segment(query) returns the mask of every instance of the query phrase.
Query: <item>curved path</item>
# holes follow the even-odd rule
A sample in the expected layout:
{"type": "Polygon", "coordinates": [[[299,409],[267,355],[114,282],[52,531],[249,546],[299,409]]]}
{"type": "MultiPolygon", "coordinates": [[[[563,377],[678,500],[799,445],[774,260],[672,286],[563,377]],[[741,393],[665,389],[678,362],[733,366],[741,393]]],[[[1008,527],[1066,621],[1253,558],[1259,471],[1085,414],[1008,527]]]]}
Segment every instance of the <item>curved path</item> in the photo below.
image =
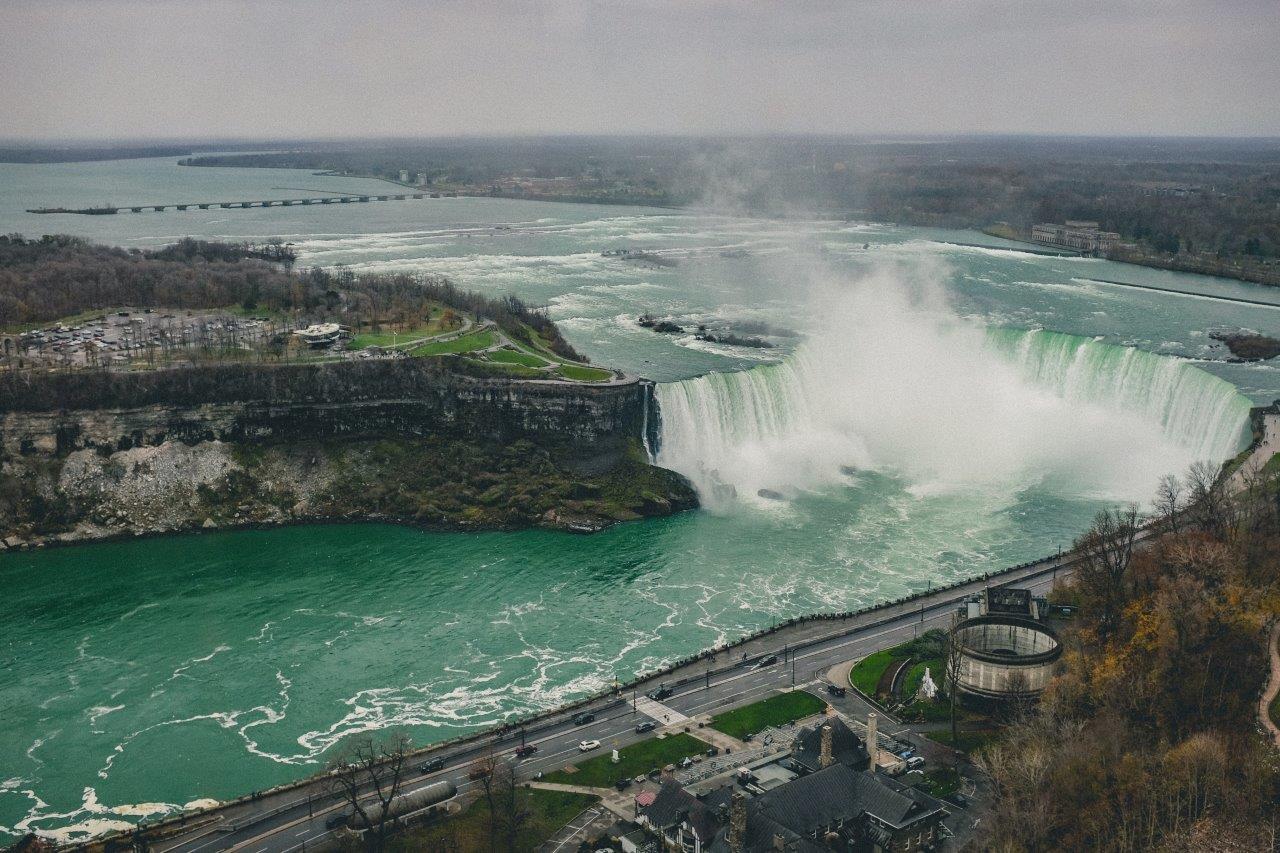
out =
{"type": "Polygon", "coordinates": [[[1280,691],[1280,621],[1277,621],[1273,626],[1268,638],[1268,646],[1270,666],[1270,679],[1260,698],[1258,708],[1259,718],[1265,730],[1276,746],[1280,748],[1280,729],[1272,719],[1270,713],[1270,704],[1280,691]]]}

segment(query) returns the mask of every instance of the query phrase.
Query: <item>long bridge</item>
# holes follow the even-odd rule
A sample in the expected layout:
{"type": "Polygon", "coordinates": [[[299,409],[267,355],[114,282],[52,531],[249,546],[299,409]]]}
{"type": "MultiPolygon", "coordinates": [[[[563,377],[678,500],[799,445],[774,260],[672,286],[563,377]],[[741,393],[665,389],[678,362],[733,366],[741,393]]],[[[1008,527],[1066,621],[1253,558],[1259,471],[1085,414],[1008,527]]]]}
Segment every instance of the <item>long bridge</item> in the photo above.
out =
{"type": "Polygon", "coordinates": [[[72,209],[63,207],[28,209],[27,213],[46,214],[60,214],[109,215],[127,212],[140,213],[147,211],[159,212],[169,210],[185,211],[192,209],[206,210],[213,209],[236,209],[360,203],[422,199],[430,194],[420,193],[386,194],[379,195],[371,194],[317,196],[283,199],[266,199],[252,200],[130,205],[116,206],[107,205],[99,207],[72,209]]]}

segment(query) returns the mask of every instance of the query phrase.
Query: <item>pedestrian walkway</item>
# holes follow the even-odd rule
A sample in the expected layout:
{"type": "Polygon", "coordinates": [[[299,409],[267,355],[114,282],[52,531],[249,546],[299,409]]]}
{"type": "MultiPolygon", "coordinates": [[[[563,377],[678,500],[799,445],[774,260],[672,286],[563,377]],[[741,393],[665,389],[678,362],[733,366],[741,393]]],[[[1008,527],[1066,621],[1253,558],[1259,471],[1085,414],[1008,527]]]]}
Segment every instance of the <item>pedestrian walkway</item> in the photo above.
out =
{"type": "Polygon", "coordinates": [[[635,816],[634,792],[620,792],[613,788],[600,788],[578,785],[535,781],[529,783],[530,787],[537,789],[584,794],[601,798],[601,805],[618,817],[628,820],[633,820],[635,816]]]}
{"type": "Polygon", "coordinates": [[[1268,644],[1270,668],[1270,677],[1259,701],[1259,717],[1266,731],[1277,747],[1280,747],[1280,729],[1271,718],[1270,711],[1270,705],[1274,698],[1280,690],[1280,620],[1273,627],[1269,635],[1268,644]]]}
{"type": "Polygon", "coordinates": [[[746,746],[743,742],[724,733],[710,727],[711,714],[704,714],[694,718],[692,722],[696,723],[700,722],[704,724],[702,728],[690,727],[690,732],[694,737],[722,750],[740,751],[746,746]]]}
{"type": "Polygon", "coordinates": [[[640,712],[646,714],[662,726],[677,726],[686,723],[689,718],[672,708],[645,696],[638,696],[635,700],[635,709],[640,712]]]}

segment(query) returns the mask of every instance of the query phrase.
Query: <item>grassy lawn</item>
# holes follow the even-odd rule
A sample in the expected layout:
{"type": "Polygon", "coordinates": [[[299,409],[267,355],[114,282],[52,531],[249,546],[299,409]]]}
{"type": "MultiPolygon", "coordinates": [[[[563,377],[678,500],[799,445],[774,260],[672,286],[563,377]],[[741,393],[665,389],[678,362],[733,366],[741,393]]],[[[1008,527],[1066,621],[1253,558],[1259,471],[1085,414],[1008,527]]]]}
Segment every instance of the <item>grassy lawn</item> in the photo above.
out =
{"type": "Polygon", "coordinates": [[[950,746],[966,753],[971,753],[991,742],[999,736],[999,732],[993,729],[986,729],[971,731],[960,730],[958,741],[952,744],[950,728],[925,733],[926,737],[937,742],[950,746]]]}
{"type": "Polygon", "coordinates": [[[489,360],[494,362],[519,365],[534,368],[546,367],[548,363],[545,359],[522,352],[504,348],[488,354],[489,360]]]}
{"type": "Polygon", "coordinates": [[[570,364],[561,364],[557,371],[567,379],[590,382],[609,380],[614,374],[610,371],[591,367],[587,367],[570,364]]]}
{"type": "Polygon", "coordinates": [[[887,649],[873,653],[855,665],[850,672],[850,682],[852,686],[868,696],[874,696],[880,679],[886,669],[897,658],[895,654],[896,649],[887,649]]]}
{"type": "Polygon", "coordinates": [[[907,698],[915,696],[922,684],[926,668],[928,668],[935,685],[942,680],[942,662],[940,658],[914,662],[909,668],[903,679],[902,696],[907,698]]]}
{"type": "Polygon", "coordinates": [[[709,745],[686,733],[678,733],[661,739],[655,738],[645,740],[619,750],[619,764],[612,764],[609,743],[603,743],[601,753],[577,764],[577,771],[572,773],[561,770],[546,775],[544,781],[595,787],[608,787],[620,779],[634,777],[679,761],[688,756],[704,753],[709,745]]]}
{"type": "Polygon", "coordinates": [[[441,334],[451,330],[442,325],[441,316],[438,312],[432,320],[423,325],[402,331],[397,331],[393,333],[389,331],[377,332],[365,331],[354,335],[349,345],[349,349],[356,350],[371,346],[388,347],[405,343],[419,338],[441,334]]]}
{"type": "MultiPolygon", "coordinates": [[[[490,820],[487,804],[481,796],[459,815],[391,839],[387,846],[388,851],[408,853],[412,851],[450,849],[463,853],[489,853],[488,827],[490,820]]],[[[522,788],[518,793],[518,808],[528,812],[528,818],[521,826],[513,849],[519,853],[533,853],[558,830],[582,811],[597,802],[598,798],[583,794],[522,788]]],[[[499,834],[499,841],[505,850],[505,840],[499,834]]]]}
{"type": "Polygon", "coordinates": [[[921,781],[914,783],[915,787],[935,797],[943,797],[955,792],[960,787],[961,777],[956,768],[948,767],[936,767],[926,772],[921,781]]]}
{"type": "Polygon", "coordinates": [[[468,357],[464,357],[465,361],[479,369],[480,374],[495,376],[532,379],[547,378],[547,374],[543,371],[517,364],[510,364],[468,357]]]}
{"type": "Polygon", "coordinates": [[[423,344],[411,350],[409,354],[416,357],[470,352],[488,347],[493,344],[493,334],[488,331],[474,331],[451,340],[423,344]]]}
{"type": "Polygon", "coordinates": [[[827,703],[806,691],[798,690],[776,695],[764,700],[712,717],[711,727],[738,739],[748,733],[756,733],[767,727],[786,724],[823,711],[827,703]]]}

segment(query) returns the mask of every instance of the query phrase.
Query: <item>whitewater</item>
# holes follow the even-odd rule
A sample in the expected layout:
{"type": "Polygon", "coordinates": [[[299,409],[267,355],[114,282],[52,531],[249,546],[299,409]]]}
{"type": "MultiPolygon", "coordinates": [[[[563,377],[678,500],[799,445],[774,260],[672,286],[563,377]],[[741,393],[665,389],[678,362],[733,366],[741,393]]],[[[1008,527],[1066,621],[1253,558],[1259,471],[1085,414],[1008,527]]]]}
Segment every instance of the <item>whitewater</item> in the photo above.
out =
{"type": "Polygon", "coordinates": [[[902,478],[916,495],[961,491],[1018,492],[1037,485],[1053,492],[1116,501],[1146,502],[1162,476],[1183,471],[1196,460],[1215,463],[1236,453],[1248,420],[1249,403],[1232,385],[1184,361],[1055,331],[990,328],[956,316],[939,287],[906,281],[900,270],[874,273],[821,300],[807,341],[782,363],[659,385],[662,439],[656,462],[691,477],[707,507],[725,512],[741,501],[758,503],[803,492],[841,487],[865,470],[902,478]]]}

